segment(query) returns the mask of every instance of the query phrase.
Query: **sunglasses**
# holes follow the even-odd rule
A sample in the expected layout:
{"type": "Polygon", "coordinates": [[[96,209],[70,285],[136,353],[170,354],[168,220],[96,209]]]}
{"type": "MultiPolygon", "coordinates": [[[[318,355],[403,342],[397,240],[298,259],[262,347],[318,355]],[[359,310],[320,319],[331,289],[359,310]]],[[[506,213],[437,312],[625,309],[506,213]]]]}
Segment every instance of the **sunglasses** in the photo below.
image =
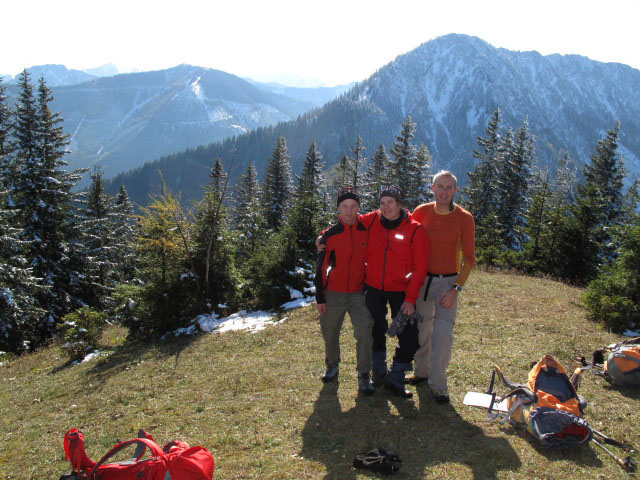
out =
{"type": "Polygon", "coordinates": [[[385,192],[387,192],[402,195],[402,192],[400,188],[393,186],[382,186],[380,189],[380,193],[385,192]]]}
{"type": "Polygon", "coordinates": [[[357,195],[359,194],[357,188],[355,187],[341,187],[338,193],[339,196],[348,193],[353,193],[357,195]]]}

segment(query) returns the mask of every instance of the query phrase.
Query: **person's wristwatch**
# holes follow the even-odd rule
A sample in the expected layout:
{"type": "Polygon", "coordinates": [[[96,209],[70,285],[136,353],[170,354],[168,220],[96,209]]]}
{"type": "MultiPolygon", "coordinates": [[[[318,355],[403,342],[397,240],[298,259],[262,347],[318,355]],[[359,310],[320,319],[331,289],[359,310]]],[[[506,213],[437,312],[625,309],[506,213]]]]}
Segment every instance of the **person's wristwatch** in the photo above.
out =
{"type": "Polygon", "coordinates": [[[462,286],[458,284],[453,284],[453,287],[452,288],[456,290],[459,294],[462,290],[462,286]]]}

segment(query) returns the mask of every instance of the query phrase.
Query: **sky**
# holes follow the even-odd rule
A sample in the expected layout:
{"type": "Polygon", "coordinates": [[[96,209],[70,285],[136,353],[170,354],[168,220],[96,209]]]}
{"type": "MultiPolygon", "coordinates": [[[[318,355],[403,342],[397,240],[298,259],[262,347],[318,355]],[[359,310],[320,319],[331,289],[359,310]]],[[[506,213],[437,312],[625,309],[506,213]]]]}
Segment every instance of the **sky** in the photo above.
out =
{"type": "Polygon", "coordinates": [[[529,1],[513,0],[407,0],[400,2],[373,0],[180,0],[109,0],[31,0],[3,2],[0,8],[2,19],[2,52],[0,56],[0,74],[13,76],[32,65],[62,64],[71,69],[87,69],[113,62],[121,72],[165,69],[184,63],[217,69],[259,81],[273,81],[300,86],[331,86],[364,80],[381,67],[403,54],[434,38],[451,33],[459,33],[477,36],[494,46],[519,51],[535,50],[542,54],[579,54],[602,62],[621,62],[640,70],[640,29],[636,26],[640,16],[640,0],[533,0],[529,1]]]}

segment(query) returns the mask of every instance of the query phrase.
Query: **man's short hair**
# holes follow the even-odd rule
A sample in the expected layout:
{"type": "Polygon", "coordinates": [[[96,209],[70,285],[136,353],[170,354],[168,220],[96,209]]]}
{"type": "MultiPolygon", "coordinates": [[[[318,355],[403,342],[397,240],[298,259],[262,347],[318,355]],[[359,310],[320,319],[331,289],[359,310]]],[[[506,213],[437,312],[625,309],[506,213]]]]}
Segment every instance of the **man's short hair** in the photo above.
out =
{"type": "Polygon", "coordinates": [[[433,177],[433,179],[432,184],[435,185],[437,180],[441,177],[443,176],[447,176],[453,179],[454,188],[457,188],[457,177],[451,172],[447,170],[440,170],[440,171],[436,173],[433,177]]]}

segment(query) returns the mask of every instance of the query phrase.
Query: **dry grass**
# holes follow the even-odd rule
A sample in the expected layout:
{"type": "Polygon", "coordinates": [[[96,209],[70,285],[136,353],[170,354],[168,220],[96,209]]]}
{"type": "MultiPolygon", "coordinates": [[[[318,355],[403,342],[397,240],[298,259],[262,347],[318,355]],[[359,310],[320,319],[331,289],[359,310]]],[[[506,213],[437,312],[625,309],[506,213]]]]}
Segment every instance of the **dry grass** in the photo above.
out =
{"type": "MultiPolygon", "coordinates": [[[[207,447],[214,454],[216,479],[350,479],[378,477],[350,467],[354,454],[381,445],[394,449],[404,460],[397,479],[490,478],[545,479],[623,478],[626,474],[594,445],[580,446],[562,453],[547,453],[514,427],[485,423],[483,411],[461,405],[466,390],[485,390],[493,364],[499,364],[510,379],[524,381],[531,362],[550,352],[569,369],[576,367],[571,358],[620,339],[589,322],[578,301],[580,290],[556,282],[507,274],[477,271],[472,275],[461,305],[450,371],[451,406],[435,405],[427,387],[419,386],[413,400],[394,399],[381,389],[366,399],[356,396],[354,345],[350,324],[343,329],[343,361],[339,384],[323,385],[318,379],[323,370],[323,347],[313,307],[287,312],[287,321],[255,334],[236,332],[133,345],[125,342],[122,328],[111,328],[103,340],[111,354],[81,365],[70,366],[57,346],[10,362],[0,368],[0,433],[4,448],[0,450],[0,479],[53,479],[70,470],[62,450],[63,432],[74,426],[84,431],[89,455],[96,460],[117,440],[134,436],[138,428],[144,427],[161,443],[176,439],[207,447]]],[[[586,418],[594,427],[614,437],[640,446],[640,392],[610,388],[598,377],[584,376],[581,392],[589,402],[586,418]]]]}

